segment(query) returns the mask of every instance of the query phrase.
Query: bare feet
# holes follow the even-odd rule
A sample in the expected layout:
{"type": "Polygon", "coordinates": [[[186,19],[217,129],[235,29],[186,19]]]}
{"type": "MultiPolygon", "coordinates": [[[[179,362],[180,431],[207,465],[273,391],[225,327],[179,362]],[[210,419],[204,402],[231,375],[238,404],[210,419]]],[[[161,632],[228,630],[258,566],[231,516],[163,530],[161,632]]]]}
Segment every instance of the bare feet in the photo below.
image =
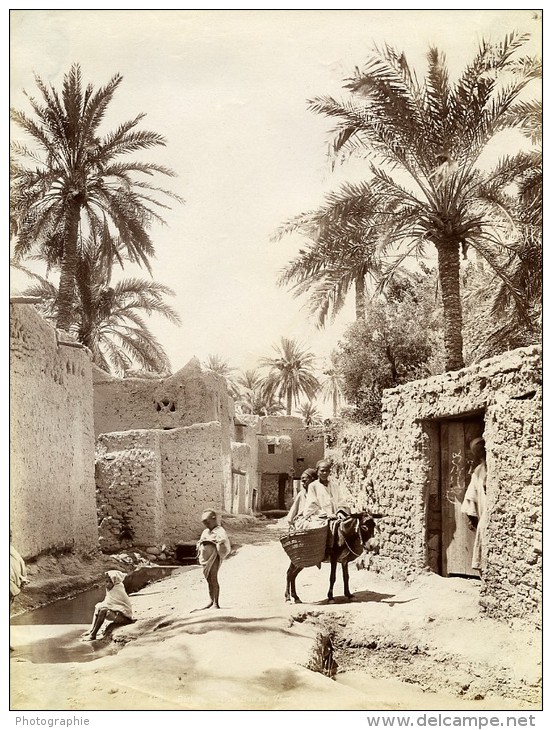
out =
{"type": "MultiPolygon", "coordinates": [[[[213,602],[210,602],[209,604],[203,607],[194,609],[189,612],[192,613],[205,610],[210,608],[213,607],[213,602]]],[[[219,607],[217,606],[216,606],[217,608],[219,607]]]]}

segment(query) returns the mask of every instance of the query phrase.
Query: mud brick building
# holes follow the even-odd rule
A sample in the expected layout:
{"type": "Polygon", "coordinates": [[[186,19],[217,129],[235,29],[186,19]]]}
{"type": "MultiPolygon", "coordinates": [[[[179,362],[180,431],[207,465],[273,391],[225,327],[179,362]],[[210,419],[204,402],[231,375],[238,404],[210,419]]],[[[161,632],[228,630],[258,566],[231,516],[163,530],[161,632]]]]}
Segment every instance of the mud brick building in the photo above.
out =
{"type": "Polygon", "coordinates": [[[407,384],[384,392],[381,428],[347,426],[342,428],[332,449],[337,477],[351,490],[356,506],[382,512],[386,517],[380,521],[381,552],[371,560],[373,569],[389,569],[399,578],[428,569],[443,576],[479,577],[470,565],[474,536],[460,508],[474,466],[468,444],[477,436],[484,436],[487,450],[488,543],[486,564],[482,572],[481,606],[493,616],[504,618],[531,616],[538,623],[540,619],[542,584],[542,385],[541,349],[537,346],[515,350],[458,371],[407,384]]]}

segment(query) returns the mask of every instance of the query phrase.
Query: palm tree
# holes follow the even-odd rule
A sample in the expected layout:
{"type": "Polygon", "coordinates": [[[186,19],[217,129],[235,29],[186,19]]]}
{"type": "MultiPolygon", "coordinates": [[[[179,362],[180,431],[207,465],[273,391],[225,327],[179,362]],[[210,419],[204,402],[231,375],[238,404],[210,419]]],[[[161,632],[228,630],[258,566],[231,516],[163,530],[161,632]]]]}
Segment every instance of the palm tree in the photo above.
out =
{"type": "Polygon", "coordinates": [[[315,404],[311,401],[306,402],[301,404],[299,408],[299,412],[304,421],[306,426],[310,426],[319,425],[322,423],[322,418],[320,413],[318,409],[315,404]]]}
{"type": "Polygon", "coordinates": [[[228,360],[216,353],[214,354],[209,354],[206,360],[202,365],[205,370],[212,372],[225,378],[230,394],[234,397],[238,397],[239,393],[239,390],[235,382],[233,374],[236,369],[229,364],[228,360]]]}
{"type": "Polygon", "coordinates": [[[274,396],[285,399],[286,404],[286,414],[291,415],[292,407],[302,393],[311,400],[319,390],[320,385],[314,373],[315,357],[312,353],[301,349],[298,343],[294,340],[282,337],[279,345],[272,346],[276,353],[276,358],[263,358],[259,361],[261,366],[269,369],[268,373],[263,385],[263,391],[267,397],[274,396]]]}
{"type": "Polygon", "coordinates": [[[428,70],[423,83],[419,81],[403,54],[388,46],[373,51],[363,69],[357,69],[345,85],[351,96],[342,103],[330,97],[316,98],[309,103],[312,110],[338,120],[333,146],[335,154],[359,153],[372,158],[370,187],[388,218],[386,247],[400,246],[403,258],[415,251],[422,252],[427,243],[435,246],[444,313],[444,336],[447,370],[463,367],[462,318],[460,291],[460,252],[472,246],[505,283],[508,279],[495,254],[504,244],[500,220],[501,208],[480,196],[481,182],[490,179],[478,166],[482,154],[499,132],[515,124],[512,112],[523,90],[540,75],[540,63],[530,58],[515,58],[528,38],[513,33],[501,43],[482,42],[476,55],[453,84],[450,80],[444,55],[432,47],[427,54],[428,70]]]}
{"type": "Polygon", "coordinates": [[[290,233],[299,232],[308,238],[308,244],[281,272],[278,282],[281,286],[291,285],[294,296],[308,295],[310,313],[316,316],[318,326],[323,327],[329,317],[333,320],[344,304],[350,289],[354,287],[356,319],[361,319],[365,316],[366,300],[366,277],[377,278],[383,271],[377,255],[377,244],[382,223],[372,192],[366,182],[355,185],[344,185],[338,192],[328,195],[323,206],[316,210],[300,214],[283,225],[273,237],[277,240],[290,233]]]}
{"type": "Polygon", "coordinates": [[[122,124],[113,132],[100,137],[99,128],[122,78],[118,73],[104,86],[95,91],[90,83],[84,89],[79,65],[75,63],[64,77],[61,93],[36,77],[36,83],[43,101],[28,97],[33,116],[15,109],[11,109],[11,119],[32,139],[32,149],[16,141],[11,145],[14,158],[11,175],[12,230],[16,233],[15,258],[20,261],[36,247],[49,266],[55,265],[60,268],[59,294],[57,300],[57,327],[68,331],[73,323],[77,271],[82,242],[91,237],[104,258],[121,260],[121,249],[128,259],[149,269],[149,259],[155,252],[148,230],[153,222],[164,222],[157,210],[168,207],[163,201],[169,198],[180,200],[178,196],[146,181],[142,176],[175,175],[169,168],[149,162],[120,161],[121,155],[166,145],[165,139],[157,133],[136,129],[144,114],[122,124]],[[28,160],[33,166],[24,166],[28,160]]]}
{"type": "Polygon", "coordinates": [[[263,390],[263,379],[256,369],[244,370],[236,379],[235,383],[237,390],[237,408],[243,413],[262,416],[279,415],[284,409],[282,402],[274,397],[274,395],[267,395],[263,390]]]}
{"type": "Polygon", "coordinates": [[[332,414],[334,418],[337,417],[338,407],[343,397],[342,388],[342,378],[337,368],[336,353],[332,353],[331,360],[331,366],[324,371],[324,378],[322,382],[321,390],[323,401],[332,403],[332,414]]]}
{"type": "Polygon", "coordinates": [[[504,256],[503,266],[509,280],[518,296],[513,296],[511,288],[501,281],[493,287],[492,274],[483,264],[467,272],[464,297],[468,308],[468,327],[477,332],[477,337],[472,336],[472,359],[482,359],[510,349],[539,342],[541,335],[542,299],[542,236],[543,214],[542,159],[542,102],[522,102],[511,109],[511,117],[532,144],[531,148],[506,159],[493,171],[491,183],[483,188],[483,194],[510,212],[512,219],[510,245],[504,256]]]}
{"type": "MultiPolygon", "coordinates": [[[[136,364],[144,370],[159,373],[170,373],[170,362],[161,345],[146,325],[143,315],[158,314],[175,324],[180,324],[179,314],[162,299],[166,295],[175,295],[171,289],[154,281],[135,278],[124,279],[112,285],[110,267],[96,257],[97,248],[93,245],[84,250],[85,254],[79,262],[78,293],[72,308],[70,333],[90,350],[94,363],[103,369],[121,375],[130,370],[136,364]]],[[[28,296],[38,297],[42,300],[36,307],[45,317],[54,323],[57,315],[59,291],[54,284],[47,279],[30,271],[21,265],[16,265],[35,281],[23,293],[28,296]]]]}

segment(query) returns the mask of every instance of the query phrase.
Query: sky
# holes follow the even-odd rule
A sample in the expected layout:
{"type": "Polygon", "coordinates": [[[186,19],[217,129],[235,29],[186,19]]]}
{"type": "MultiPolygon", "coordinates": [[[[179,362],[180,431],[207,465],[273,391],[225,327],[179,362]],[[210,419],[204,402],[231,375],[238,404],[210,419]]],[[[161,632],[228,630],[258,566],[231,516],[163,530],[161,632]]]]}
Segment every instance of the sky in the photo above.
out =
{"type": "MultiPolygon", "coordinates": [[[[352,175],[363,176],[361,168],[331,170],[326,153],[332,122],[307,110],[307,99],[326,94],[341,95],[341,82],[365,57],[374,44],[388,43],[405,52],[410,62],[423,73],[425,52],[434,44],[446,53],[452,75],[470,60],[483,36],[498,40],[514,29],[533,34],[530,50],[540,53],[541,21],[533,10],[12,10],[10,14],[10,105],[28,111],[23,91],[35,93],[34,74],[57,87],[72,63],[79,62],[85,81],[102,86],[117,72],[124,76],[102,130],[106,132],[143,111],[147,116],[140,127],[162,133],[168,145],[137,157],[169,166],[178,174],[168,185],[186,201],[163,214],[167,225],[151,229],[157,255],[152,263],[154,279],[172,288],[177,295],[169,300],[183,318],[180,328],[157,318],[150,325],[169,356],[174,373],[194,355],[202,360],[215,352],[240,369],[255,367],[259,357],[274,355],[272,347],[282,336],[294,338],[321,358],[321,366],[355,316],[352,296],[333,325],[317,330],[302,301],[276,285],[279,272],[298,251],[302,240],[293,236],[275,244],[270,236],[287,218],[320,205],[325,194],[352,175]]],[[[26,283],[18,274],[11,274],[11,289],[20,290],[26,283]]],[[[140,273],[129,267],[125,275],[140,273]]]]}

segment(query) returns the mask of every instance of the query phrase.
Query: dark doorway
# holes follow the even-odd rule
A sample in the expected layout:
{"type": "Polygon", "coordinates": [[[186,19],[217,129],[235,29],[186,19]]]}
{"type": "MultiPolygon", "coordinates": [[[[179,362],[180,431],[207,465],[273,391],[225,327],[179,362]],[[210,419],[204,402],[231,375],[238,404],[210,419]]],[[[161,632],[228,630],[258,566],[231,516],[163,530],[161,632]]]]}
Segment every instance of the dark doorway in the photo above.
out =
{"type": "Polygon", "coordinates": [[[475,533],[470,528],[468,519],[460,510],[475,464],[469,446],[472,439],[483,435],[484,425],[484,416],[482,412],[452,419],[444,419],[436,423],[432,433],[439,448],[433,448],[433,461],[432,468],[435,475],[435,489],[430,489],[427,518],[430,565],[431,569],[443,576],[479,577],[479,572],[471,567],[475,533]]]}
{"type": "Polygon", "coordinates": [[[286,510],[286,489],[288,482],[288,475],[281,473],[278,479],[278,509],[282,510],[286,510]]]}

